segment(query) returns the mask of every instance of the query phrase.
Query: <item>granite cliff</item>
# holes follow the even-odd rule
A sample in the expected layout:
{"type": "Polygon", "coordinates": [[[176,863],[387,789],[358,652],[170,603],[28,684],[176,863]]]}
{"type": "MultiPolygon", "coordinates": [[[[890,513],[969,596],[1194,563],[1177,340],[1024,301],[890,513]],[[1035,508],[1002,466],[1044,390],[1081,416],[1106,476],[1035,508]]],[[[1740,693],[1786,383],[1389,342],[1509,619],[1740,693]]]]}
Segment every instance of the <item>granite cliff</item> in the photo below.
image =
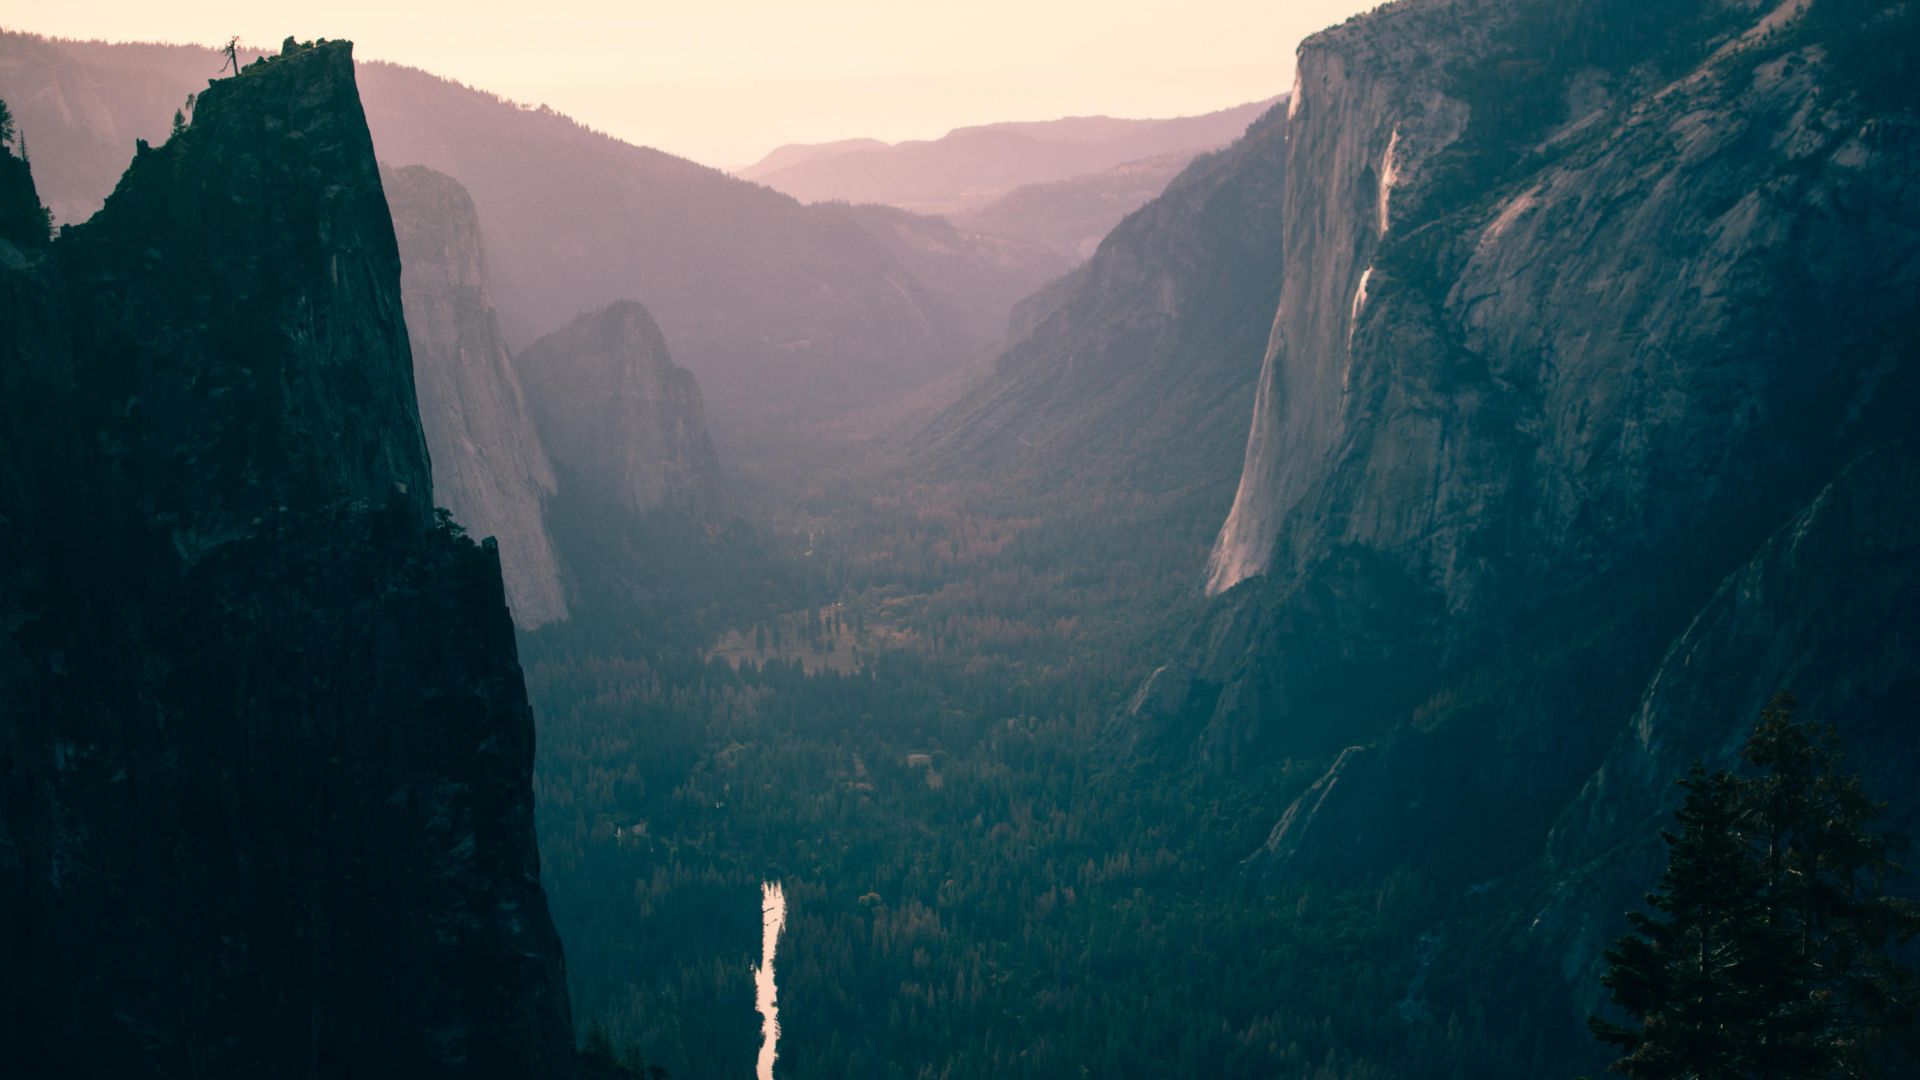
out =
{"type": "Polygon", "coordinates": [[[1218,599],[1120,717],[1134,740],[1182,739],[1201,768],[1229,772],[1282,758],[1326,763],[1244,866],[1257,879],[1367,882],[1414,871],[1458,906],[1434,927],[1429,993],[1440,1016],[1489,992],[1470,972],[1492,947],[1478,928],[1505,925],[1514,968],[1548,957],[1557,995],[1521,992],[1584,1047],[1572,1021],[1592,1002],[1596,957],[1652,874],[1647,841],[1675,797],[1670,782],[1693,757],[1726,763],[1770,694],[1785,687],[1841,729],[1884,797],[1913,799],[1911,455],[1903,418],[1918,405],[1920,124],[1905,80],[1914,60],[1915,12],[1903,3],[1704,0],[1656,8],[1615,0],[1410,0],[1308,39],[1291,99],[1277,248],[1285,259],[1234,504],[1216,541],[1206,587],[1218,599]]]}
{"type": "MultiPolygon", "coordinates": [[[[7,391],[0,409],[0,788],[0,1034],[20,1075],[572,1076],[576,1069],[561,953],[541,889],[532,818],[533,731],[495,551],[437,524],[402,309],[399,258],[346,43],[289,44],[282,54],[205,88],[192,125],[137,155],[100,213],[49,242],[42,226],[0,236],[0,377],[7,391]]],[[[0,206],[38,205],[25,165],[0,152],[0,206]]]]}
{"type": "Polygon", "coordinates": [[[402,262],[402,294],[424,430],[431,453],[435,496],[471,534],[498,539],[509,601],[518,625],[530,629],[566,617],[560,570],[543,516],[543,502],[555,491],[555,476],[532,422],[520,383],[498,330],[477,214],[464,188],[450,178],[420,166],[381,171],[402,262]]]}

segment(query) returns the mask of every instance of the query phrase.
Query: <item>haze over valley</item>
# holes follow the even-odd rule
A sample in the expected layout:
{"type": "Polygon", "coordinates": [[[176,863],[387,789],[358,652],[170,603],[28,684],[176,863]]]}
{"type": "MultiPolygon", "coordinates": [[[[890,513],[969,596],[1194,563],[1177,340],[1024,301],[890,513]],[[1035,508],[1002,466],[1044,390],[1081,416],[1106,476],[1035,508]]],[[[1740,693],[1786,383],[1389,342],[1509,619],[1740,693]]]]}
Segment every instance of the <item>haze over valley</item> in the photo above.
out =
{"type": "Polygon", "coordinates": [[[1920,311],[1920,8],[1905,0],[1472,0],[985,10],[961,27],[849,0],[811,13],[611,11],[577,0],[520,15],[353,4],[249,44],[266,7],[209,0],[166,15],[94,5],[13,13],[0,33],[0,999],[0,1072],[10,1076],[1256,1078],[1911,1076],[1920,1047],[1920,884],[1900,869],[1920,808],[1920,311]]]}

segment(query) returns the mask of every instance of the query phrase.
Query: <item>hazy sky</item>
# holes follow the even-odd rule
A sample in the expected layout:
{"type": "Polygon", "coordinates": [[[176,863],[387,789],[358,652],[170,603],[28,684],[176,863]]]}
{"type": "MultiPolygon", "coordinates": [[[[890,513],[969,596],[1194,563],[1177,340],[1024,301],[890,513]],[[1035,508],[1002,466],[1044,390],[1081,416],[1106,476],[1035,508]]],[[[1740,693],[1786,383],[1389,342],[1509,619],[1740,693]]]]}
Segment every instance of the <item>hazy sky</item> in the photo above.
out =
{"type": "Polygon", "coordinates": [[[333,0],[323,4],[254,0],[13,0],[0,25],[63,37],[219,43],[236,34],[253,45],[275,45],[287,35],[353,39],[357,58],[401,61],[528,103],[543,103],[620,137],[725,167],[747,164],[778,144],[852,137],[927,138],[965,124],[1070,115],[1163,116],[1201,112],[1278,94],[1291,86],[1293,50],[1303,36],[1377,4],[1378,0],[990,0],[938,5],[912,0],[405,0],[333,0]]]}

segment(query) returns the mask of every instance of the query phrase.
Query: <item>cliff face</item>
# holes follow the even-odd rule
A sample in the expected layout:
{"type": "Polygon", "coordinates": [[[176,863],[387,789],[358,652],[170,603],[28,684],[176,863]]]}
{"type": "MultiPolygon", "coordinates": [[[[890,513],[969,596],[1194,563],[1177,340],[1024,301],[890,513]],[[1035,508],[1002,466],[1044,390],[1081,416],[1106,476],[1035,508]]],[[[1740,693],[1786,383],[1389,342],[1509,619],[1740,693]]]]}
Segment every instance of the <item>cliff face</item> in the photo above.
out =
{"type": "Polygon", "coordinates": [[[286,60],[295,73],[209,85],[190,133],[161,149],[140,152],[101,212],[63,238],[57,252],[76,308],[75,350],[88,357],[123,438],[113,449],[140,477],[143,508],[212,538],[294,498],[384,503],[396,497],[424,523],[431,512],[428,454],[421,433],[400,299],[389,280],[398,273],[398,256],[356,91],[349,56],[339,47],[286,60]]]}
{"type": "Polygon", "coordinates": [[[1208,589],[1219,592],[1268,566],[1279,525],[1315,479],[1352,418],[1346,410],[1368,399],[1354,388],[1353,344],[1357,325],[1384,283],[1373,281],[1373,255],[1391,227],[1395,196],[1428,155],[1460,136],[1469,110],[1440,93],[1447,53],[1471,53],[1480,47],[1471,37],[1483,32],[1457,3],[1406,6],[1313,39],[1302,47],[1289,104],[1291,150],[1281,225],[1287,272],[1262,370],[1238,493],[1215,551],[1208,589]],[[1382,78],[1387,70],[1405,77],[1382,78]]]}
{"type": "Polygon", "coordinates": [[[473,535],[498,539],[508,597],[517,625],[531,629],[567,616],[558,563],[542,515],[542,502],[555,491],[555,477],[531,420],[519,381],[500,337],[488,284],[478,217],[464,188],[447,176],[417,166],[381,172],[401,256],[403,300],[425,435],[431,452],[435,497],[473,535]]]}
{"type": "Polygon", "coordinates": [[[401,310],[399,261],[345,42],[289,51],[206,89],[192,128],[137,157],[103,211],[50,245],[17,235],[0,238],[4,466],[0,466],[0,703],[0,913],[6,1058],[26,1075],[562,1076],[575,1067],[561,956],[539,883],[530,786],[533,732],[493,545],[476,546],[437,528],[401,310]]]}
{"type": "Polygon", "coordinates": [[[1327,548],[1344,543],[1404,553],[1409,569],[1463,609],[1499,574],[1498,598],[1571,572],[1595,575],[1681,540],[1720,514],[1779,517],[1791,503],[1781,481],[1804,497],[1866,438],[1883,374],[1896,360],[1912,259],[1879,231],[1907,235],[1908,135],[1871,103],[1845,94],[1846,77],[1800,4],[1693,3],[1659,21],[1615,68],[1563,58],[1579,35],[1625,17],[1617,4],[1590,0],[1567,15],[1524,3],[1407,4],[1312,40],[1302,50],[1288,231],[1290,272],[1265,371],[1238,500],[1220,538],[1210,587],[1219,592],[1254,574],[1294,575],[1327,548]],[[1503,112],[1492,80],[1509,68],[1520,88],[1555,103],[1536,120],[1503,112]],[[1540,559],[1496,566],[1474,549],[1476,539],[1508,530],[1540,559]]]}
{"type": "MultiPolygon", "coordinates": [[[[1902,5],[1703,0],[1657,9],[1624,1],[1429,0],[1392,6],[1306,42],[1293,100],[1283,215],[1284,279],[1234,506],[1216,544],[1209,587],[1224,594],[1185,650],[1135,699],[1130,724],[1197,735],[1200,755],[1226,767],[1249,755],[1318,757],[1333,766],[1248,863],[1259,874],[1370,878],[1409,863],[1448,886],[1532,873],[1558,815],[1638,830],[1667,809],[1667,780],[1693,756],[1720,758],[1775,688],[1792,687],[1857,740],[1911,769],[1913,750],[1873,735],[1909,662],[1912,609],[1879,609],[1873,590],[1903,580],[1881,560],[1903,526],[1861,519],[1832,567],[1764,552],[1776,530],[1818,510],[1821,491],[1894,490],[1853,476],[1854,464],[1898,438],[1920,392],[1915,356],[1920,122],[1876,41],[1911,40],[1914,14],[1902,5]],[[1754,560],[1772,598],[1807,597],[1760,619],[1793,648],[1729,647],[1710,682],[1681,677],[1670,657],[1732,576],[1754,560]],[[1597,788],[1575,812],[1566,809],[1601,766],[1655,784],[1619,805],[1597,788]],[[1653,758],[1623,754],[1622,724],[1663,731],[1653,758]],[[1876,635],[1815,613],[1815,595],[1877,623],[1876,635]]],[[[1578,968],[1617,923],[1605,890],[1573,887],[1556,925],[1589,927],[1578,968]]],[[[1553,873],[1602,855],[1620,835],[1608,825],[1581,841],[1557,840],[1553,873]]],[[[1911,781],[1890,769],[1885,795],[1909,797],[1911,781]]]]}
{"type": "Polygon", "coordinates": [[[589,498],[630,513],[642,513],[667,504],[685,510],[712,506],[718,487],[718,464],[706,427],[699,388],[690,372],[673,364],[660,329],[640,304],[625,301],[581,316],[522,351],[516,359],[538,429],[562,471],[564,482],[589,498]]]}

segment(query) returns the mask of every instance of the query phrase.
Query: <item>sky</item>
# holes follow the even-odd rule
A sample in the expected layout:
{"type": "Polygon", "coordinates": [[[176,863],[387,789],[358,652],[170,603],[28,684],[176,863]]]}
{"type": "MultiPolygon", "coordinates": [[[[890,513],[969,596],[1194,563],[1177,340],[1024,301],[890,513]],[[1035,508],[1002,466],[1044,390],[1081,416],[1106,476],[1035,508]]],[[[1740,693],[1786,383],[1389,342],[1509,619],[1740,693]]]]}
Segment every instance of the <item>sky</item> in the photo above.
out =
{"type": "Polygon", "coordinates": [[[402,62],[529,104],[544,104],[621,138],[724,168],[744,167],[778,145],[863,136],[893,141],[936,137],[959,125],[1082,115],[1153,117],[1195,114],[1277,95],[1291,86],[1294,49],[1302,37],[1376,5],[1378,0],[979,0],[960,5],[901,0],[337,0],[324,4],[256,0],[12,0],[0,25],[60,37],[220,44],[236,34],[251,45],[276,46],[286,35],[352,39],[357,58],[402,62]]]}

